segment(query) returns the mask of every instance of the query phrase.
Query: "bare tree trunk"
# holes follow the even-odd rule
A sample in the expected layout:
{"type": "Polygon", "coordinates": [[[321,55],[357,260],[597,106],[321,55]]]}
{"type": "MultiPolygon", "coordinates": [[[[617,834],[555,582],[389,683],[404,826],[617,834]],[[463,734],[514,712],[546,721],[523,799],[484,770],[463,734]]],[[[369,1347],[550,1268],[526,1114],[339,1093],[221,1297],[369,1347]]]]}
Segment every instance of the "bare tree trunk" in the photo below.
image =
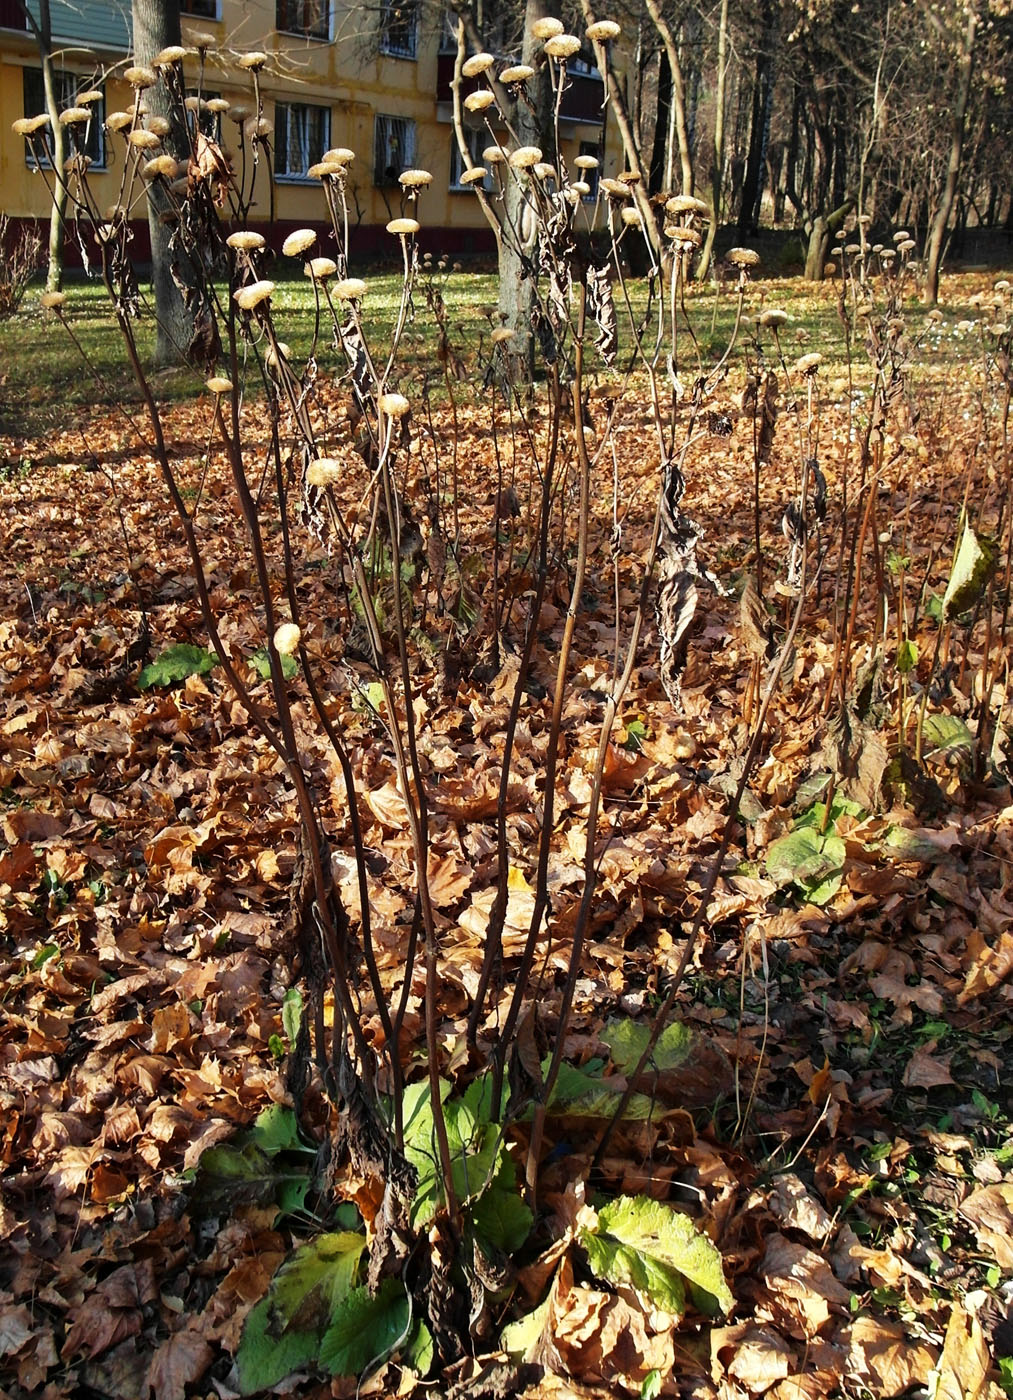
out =
{"type": "Polygon", "coordinates": [[[54,192],[50,217],[46,291],[57,291],[62,289],[64,266],[64,236],[67,201],[67,189],[63,179],[63,168],[67,153],[66,129],[59,121],[59,106],[52,60],[52,36],[50,6],[49,0],[39,0],[38,19],[23,1],[19,0],[21,9],[36,40],[40,55],[46,110],[49,117],[54,177],[54,192]]]}
{"type": "MultiPolygon", "coordinates": [[[[173,251],[170,245],[171,229],[162,216],[167,210],[167,201],[157,181],[148,186],[148,216],[152,256],[152,284],[157,322],[154,362],[157,368],[177,364],[184,360],[193,337],[194,323],[173,273],[173,251]]],[[[132,0],[134,61],[145,66],[164,48],[181,44],[180,0],[132,0]]],[[[145,93],[145,105],[149,113],[163,115],[173,125],[164,141],[165,149],[179,161],[189,155],[189,142],[178,111],[173,109],[163,78],[145,93]]],[[[185,277],[185,270],[176,268],[177,275],[185,277]]]]}
{"type": "Polygon", "coordinates": [[[729,14],[729,0],[722,0],[720,13],[718,39],[715,111],[712,154],[707,199],[711,209],[711,216],[706,239],[697,265],[696,278],[703,281],[707,276],[713,256],[714,245],[720,218],[724,156],[724,140],[726,109],[726,86],[728,62],[729,14]]]}
{"type": "Polygon", "coordinates": [[[926,305],[935,306],[938,300],[941,262],[948,224],[957,193],[963,151],[965,122],[971,87],[975,40],[979,17],[976,5],[972,5],[968,11],[967,24],[958,68],[957,89],[951,115],[951,143],[944,189],[930,229],[926,258],[927,263],[924,301],[926,305]]]}
{"type": "Polygon", "coordinates": [[[693,194],[693,171],[692,154],[687,121],[685,83],[677,47],[670,26],[662,14],[657,0],[647,0],[647,9],[664,46],[671,75],[671,99],[681,167],[682,193],[693,194]]]}

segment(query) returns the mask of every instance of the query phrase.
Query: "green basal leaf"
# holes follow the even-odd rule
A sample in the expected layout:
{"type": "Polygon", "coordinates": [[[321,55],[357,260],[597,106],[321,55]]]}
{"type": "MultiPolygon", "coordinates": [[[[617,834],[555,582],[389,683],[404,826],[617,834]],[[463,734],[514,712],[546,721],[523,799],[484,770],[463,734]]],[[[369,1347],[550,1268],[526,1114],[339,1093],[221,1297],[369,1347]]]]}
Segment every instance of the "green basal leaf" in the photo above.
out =
{"type": "Polygon", "coordinates": [[[642,750],[644,742],[648,736],[648,729],[641,719],[634,719],[625,724],[625,736],[621,741],[622,747],[631,752],[636,753],[642,750]]]}
{"type": "Polygon", "coordinates": [[[544,1302],[534,1310],[504,1328],[500,1335],[500,1345],[512,1360],[520,1362],[531,1362],[535,1360],[550,1317],[552,1296],[551,1291],[544,1302]]]}
{"type": "Polygon", "coordinates": [[[303,1017],[303,998],[298,987],[290,987],[286,992],[282,1006],[282,1027],[290,1047],[295,1045],[300,1031],[303,1017]]]}
{"type": "Polygon", "coordinates": [[[974,742],[974,735],[962,719],[949,714],[935,713],[926,715],[922,727],[922,750],[944,750],[956,747],[971,747],[974,742]]]}
{"type": "Polygon", "coordinates": [[[837,866],[843,864],[843,843],[837,842],[841,849],[841,862],[837,861],[828,849],[829,842],[835,838],[821,836],[818,830],[803,826],[778,839],[769,846],[765,864],[769,875],[778,884],[797,884],[801,886],[815,886],[832,874],[837,866]]]}
{"type": "Polygon", "coordinates": [[[271,1104],[259,1114],[250,1131],[250,1140],[269,1157],[284,1151],[293,1151],[315,1155],[316,1148],[305,1143],[301,1137],[294,1109],[278,1104],[271,1104]]]}
{"type": "Polygon", "coordinates": [[[406,1367],[423,1379],[427,1377],[433,1366],[435,1351],[432,1335],[426,1325],[420,1321],[413,1330],[412,1338],[404,1359],[406,1367]]]}
{"type": "Polygon", "coordinates": [[[947,620],[969,610],[981,599],[997,564],[999,551],[994,541],[975,532],[965,518],[963,531],[950,578],[943,596],[942,609],[943,618],[947,620]]]}
{"type": "Polygon", "coordinates": [[[531,1210],[521,1198],[516,1185],[516,1174],[512,1161],[504,1155],[501,1166],[489,1186],[471,1206],[471,1217],[476,1233],[481,1242],[490,1244],[501,1253],[511,1255],[521,1248],[530,1233],[534,1218],[531,1210]]]}
{"type": "Polygon", "coordinates": [[[241,1342],[235,1356],[241,1395],[249,1397],[272,1387],[287,1376],[310,1365],[316,1357],[319,1341],[316,1333],[295,1331],[279,1336],[272,1335],[270,1298],[264,1298],[250,1311],[244,1325],[241,1342]]]}
{"type": "Polygon", "coordinates": [[[910,639],[905,639],[899,643],[896,659],[896,666],[899,673],[908,674],[916,668],[919,657],[919,650],[916,642],[910,639]]]}
{"type": "MultiPolygon", "coordinates": [[[[650,1036],[650,1026],[626,1019],[609,1022],[600,1037],[609,1048],[613,1062],[621,1073],[633,1072],[639,1062],[650,1036]]],[[[682,1065],[692,1053],[695,1037],[692,1031],[680,1022],[673,1022],[664,1029],[651,1055],[650,1066],[660,1070],[674,1069],[682,1065]]]]}
{"type": "Polygon", "coordinates": [[[165,686],[178,683],[191,676],[207,674],[218,665],[217,656],[193,644],[182,643],[168,647],[151,663],[142,669],[138,678],[138,688],[142,690],[160,685],[165,686]]]}
{"type": "Polygon", "coordinates": [[[365,1287],[355,1288],[335,1309],[320,1344],[319,1356],[320,1364],[334,1376],[360,1377],[387,1359],[407,1339],[411,1318],[411,1310],[405,1287],[399,1279],[386,1278],[374,1297],[365,1287]]]}
{"type": "Polygon", "coordinates": [[[301,1247],[277,1270],[267,1296],[253,1308],[246,1321],[236,1359],[242,1394],[247,1396],[276,1385],[284,1377],[316,1361],[322,1337],[334,1310],[350,1293],[366,1243],[365,1236],[357,1232],[341,1232],[323,1235],[301,1247]]]}
{"type": "Polygon", "coordinates": [[[583,1231],[580,1241],[588,1253],[592,1268],[604,1279],[617,1284],[629,1283],[645,1294],[656,1307],[679,1314],[685,1306],[685,1284],[693,1288],[695,1301],[728,1313],[735,1302],[723,1275],[720,1253],[708,1238],[698,1231],[691,1220],[667,1205],[642,1196],[618,1198],[599,1211],[596,1231],[583,1231]]]}
{"type": "Polygon", "coordinates": [[[662,1372],[657,1369],[652,1369],[645,1377],[640,1390],[641,1400],[654,1400],[660,1395],[663,1381],[662,1372]]]}
{"type": "MultiPolygon", "coordinates": [[[[270,679],[271,673],[269,653],[267,647],[261,647],[251,654],[249,658],[249,663],[262,679],[270,679]]],[[[293,678],[297,675],[299,667],[294,655],[280,654],[280,660],[283,677],[287,680],[293,678]]]]}

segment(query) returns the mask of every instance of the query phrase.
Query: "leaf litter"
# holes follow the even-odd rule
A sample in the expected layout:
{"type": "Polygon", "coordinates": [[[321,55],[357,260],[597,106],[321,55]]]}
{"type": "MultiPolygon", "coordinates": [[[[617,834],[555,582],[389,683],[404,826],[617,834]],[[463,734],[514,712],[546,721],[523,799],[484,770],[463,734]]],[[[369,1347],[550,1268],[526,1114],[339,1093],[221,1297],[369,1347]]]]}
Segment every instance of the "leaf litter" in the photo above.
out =
{"type": "MultiPolygon", "coordinates": [[[[127,559],[105,476],[93,471],[79,430],[55,430],[31,455],[53,463],[0,484],[14,569],[4,578],[0,902],[6,933],[0,1084],[1,1377],[10,1397],[229,1395],[243,1323],[284,1285],[279,1269],[295,1241],[328,1242],[308,1166],[334,1125],[314,1083],[301,1096],[303,1143],[240,1145],[265,1109],[293,1105],[285,1060],[297,1022],[281,1012],[292,987],[288,901],[298,862],[296,817],[281,769],[208,663],[183,664],[205,648],[181,540],[166,522],[155,466],[96,409],[86,435],[120,454],[115,484],[131,547],[127,559]],[[243,1153],[245,1196],[194,1196],[190,1174],[233,1165],[243,1153]]],[[[818,703],[831,656],[816,615],[772,708],[765,751],[742,800],[736,850],[715,889],[673,1026],[634,1087],[646,1115],[623,1122],[599,1168],[600,1187],[688,1212],[721,1256],[735,1302],[731,1321],[714,1320],[619,1211],[593,1239],[611,1290],[597,1286],[574,1251],[552,1246],[520,1272],[514,1323],[501,1337],[519,1378],[532,1359],[550,1372],[531,1393],[649,1393],[695,1396],[829,1396],[841,1388],[1001,1400],[999,1360],[1011,1354],[1013,989],[1013,810],[1008,786],[970,781],[959,757],[973,737],[965,710],[933,714],[926,747],[936,798],[897,784],[872,810],[884,763],[855,756],[856,799],[805,793],[826,757],[818,703]],[[670,1310],[645,1305],[641,1271],[668,1278],[670,1310]]],[[[678,959],[719,840],[742,749],[742,691],[766,618],[742,625],[737,599],[702,588],[676,715],[647,645],[605,768],[610,820],[598,833],[599,886],[565,1056],[574,1067],[598,1063],[595,1113],[638,1061],[652,1012],[678,959]]],[[[422,692],[434,801],[431,881],[443,939],[442,1044],[461,1044],[493,899],[499,752],[511,683],[480,685],[464,673],[457,685],[422,692]]],[[[411,919],[412,891],[404,801],[360,687],[337,667],[340,721],[359,783],[380,974],[395,986],[411,919]]],[[[581,619],[582,671],[568,703],[547,918],[539,936],[550,1010],[577,901],[598,706],[595,688],[615,645],[607,595],[581,619]]],[[[707,561],[734,591],[752,534],[746,421],[686,472],[693,513],[721,549],[707,561]]],[[[533,689],[523,702],[506,815],[512,852],[503,955],[516,958],[530,919],[531,852],[547,701],[533,689]]],[[[227,645],[255,669],[263,641],[244,564],[232,555],[228,496],[211,466],[204,509],[227,645]]],[[[578,1097],[551,1124],[541,1197],[559,1242],[579,1240],[592,1208],[572,1194],[585,1172],[578,1097]]],[[[912,462],[906,506],[928,546],[956,428],[940,434],[928,463],[912,462]]],[[[299,706],[299,744],[328,777],[334,823],[345,821],[343,780],[299,706]]],[[[463,419],[460,467],[485,512],[488,441],[463,419]]],[[[408,988],[401,1057],[409,1064],[423,1044],[417,989],[408,988]]],[[[181,404],[167,416],[179,444],[202,441],[201,407],[181,404]]],[[[792,489],[774,464],[763,485],[768,516],[792,489]]],[[[824,409],[824,433],[844,443],[844,407],[824,409]]],[[[547,644],[563,625],[562,596],[543,609],[547,644]]],[[[993,567],[963,532],[966,573],[993,567]]],[[[353,1393],[304,1378],[293,1394],[353,1393]]],[[[652,469],[637,500],[646,544],[652,469]]],[[[382,1371],[363,1393],[396,1391],[398,1377],[382,1371]]],[[[354,915],[359,892],[351,864],[342,888],[354,915]]],[[[471,1385],[489,1362],[472,1362],[453,1382],[471,1385]]],[[[307,1274],[289,1305],[315,1297],[307,1274]]],[[[354,1184],[333,1180],[338,1198],[355,1200],[354,1184]]],[[[340,1335],[328,1347],[356,1351],[357,1337],[340,1335]]],[[[532,1029],[531,1071],[544,1050],[532,1029]]],[[[324,661],[341,649],[317,637],[324,661]]]]}

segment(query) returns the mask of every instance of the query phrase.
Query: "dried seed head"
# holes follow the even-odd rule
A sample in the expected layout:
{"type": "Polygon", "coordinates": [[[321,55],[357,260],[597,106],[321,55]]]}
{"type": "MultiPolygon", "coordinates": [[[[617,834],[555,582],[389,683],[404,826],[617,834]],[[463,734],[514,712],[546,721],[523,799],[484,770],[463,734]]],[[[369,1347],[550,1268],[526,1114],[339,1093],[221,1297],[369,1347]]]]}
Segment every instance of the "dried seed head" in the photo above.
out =
{"type": "Polygon", "coordinates": [[[492,331],[491,338],[493,345],[504,343],[512,339],[514,335],[514,331],[507,327],[500,327],[492,331]]]}
{"type": "Polygon", "coordinates": [[[410,408],[409,400],[403,395],[395,392],[380,395],[377,402],[381,413],[392,418],[400,418],[407,414],[410,408]]]}
{"type": "Polygon", "coordinates": [[[352,149],[343,147],[329,149],[324,155],[324,160],[338,164],[342,166],[352,162],[355,158],[355,153],[352,149]]]}
{"type": "Polygon", "coordinates": [[[148,130],[153,132],[162,139],[171,131],[171,125],[168,119],[160,115],[152,115],[146,119],[146,126],[148,130]]]}
{"type": "Polygon", "coordinates": [[[398,183],[409,189],[422,188],[432,183],[433,177],[431,173],[422,169],[407,169],[400,174],[398,183]]]}
{"type": "Polygon", "coordinates": [[[280,625],[275,631],[273,640],[276,651],[283,656],[290,656],[294,654],[299,646],[301,638],[301,629],[295,623],[289,622],[280,625]]]}
{"type": "Polygon", "coordinates": [[[470,78],[477,76],[491,68],[495,62],[494,56],[486,52],[480,52],[466,59],[462,67],[463,77],[470,78]]]}
{"type": "Polygon", "coordinates": [[[574,181],[568,187],[570,192],[581,198],[587,197],[591,193],[591,189],[590,185],[583,181],[574,181]]]}
{"type": "Polygon", "coordinates": [[[540,148],[532,145],[519,147],[509,153],[508,158],[509,164],[516,169],[531,169],[542,161],[543,154],[540,148]]]}
{"type": "Polygon", "coordinates": [[[156,69],[163,66],[170,66],[175,63],[180,62],[187,56],[187,49],[181,46],[174,45],[163,48],[152,61],[152,66],[156,69]]]}
{"type": "Polygon", "coordinates": [[[674,216],[689,214],[697,215],[703,217],[709,215],[709,206],[703,201],[691,195],[683,193],[674,196],[667,200],[665,207],[666,212],[674,216]]]}
{"type": "Polygon", "coordinates": [[[621,26],[613,20],[601,20],[588,25],[586,32],[588,38],[597,43],[604,43],[618,38],[621,33],[621,26]]]}
{"type": "Polygon", "coordinates": [[[282,246],[282,253],[287,256],[299,256],[314,244],[317,236],[315,230],[304,228],[293,231],[284,239],[282,246]]]}
{"type": "Polygon", "coordinates": [[[666,225],[665,234],[681,249],[698,248],[703,240],[698,230],[686,225],[666,225]]]}
{"type": "Polygon", "coordinates": [[[507,67],[503,69],[499,76],[501,82],[507,85],[524,83],[534,75],[535,70],[528,65],[521,64],[507,67]]]}
{"type": "Polygon", "coordinates": [[[307,172],[308,177],[319,179],[344,177],[345,167],[343,163],[326,159],[310,166],[307,172]]]}
{"type": "Polygon", "coordinates": [[[555,167],[550,162],[539,162],[532,168],[535,176],[541,180],[545,180],[556,177],[556,173],[555,167]]]}
{"type": "Polygon", "coordinates": [[[251,111],[250,107],[244,104],[230,105],[230,109],[229,114],[232,120],[239,126],[243,125],[251,115],[251,111]]]}
{"type": "Polygon", "coordinates": [[[481,89],[467,95],[464,100],[464,107],[471,112],[476,112],[485,110],[492,106],[495,101],[494,93],[487,89],[481,89]]]}
{"type": "Polygon", "coordinates": [[[61,125],[67,126],[86,123],[90,120],[92,114],[88,107],[82,107],[77,106],[66,109],[59,114],[59,121],[61,125]]]}
{"type": "Polygon", "coordinates": [[[1011,284],[1009,280],[1005,278],[1001,278],[994,283],[994,290],[1003,293],[1010,290],[1011,284]]]}
{"type": "Polygon", "coordinates": [[[193,46],[199,53],[203,54],[216,45],[217,41],[216,36],[212,33],[205,31],[198,31],[190,34],[190,39],[193,46]]]}
{"type": "Polygon", "coordinates": [[[269,300],[275,289],[275,282],[268,280],[260,280],[238,290],[232,295],[240,308],[246,311],[251,311],[265,301],[269,300]]]}
{"type": "Polygon", "coordinates": [[[787,323],[789,317],[787,312],[783,309],[769,308],[760,312],[757,317],[757,324],[762,327],[777,328],[787,323]]]}
{"type": "Polygon", "coordinates": [[[483,160],[488,164],[496,164],[503,163],[507,160],[506,152],[500,147],[495,144],[484,149],[482,153],[483,160]]]}
{"type": "Polygon", "coordinates": [[[460,185],[469,185],[478,183],[484,181],[488,173],[485,166],[471,166],[462,172],[459,178],[460,185]]]}
{"type": "Polygon", "coordinates": [[[323,280],[334,275],[337,270],[337,264],[332,258],[321,256],[312,259],[304,265],[304,275],[315,280],[323,280]]]}
{"type": "Polygon", "coordinates": [[[634,207],[626,207],[621,212],[621,216],[623,224],[629,227],[642,227],[643,221],[640,211],[634,207]]]}
{"type": "Polygon", "coordinates": [[[386,226],[387,232],[404,237],[416,234],[420,228],[418,221],[412,218],[402,217],[391,220],[386,226]]]}
{"type": "Polygon", "coordinates": [[[229,235],[226,240],[228,246],[234,250],[245,252],[253,252],[262,250],[266,245],[266,240],[260,233],[252,230],[240,230],[229,235]]]}
{"type": "Polygon", "coordinates": [[[726,255],[726,261],[732,265],[741,269],[747,269],[757,266],[760,261],[759,255],[755,250],[744,248],[732,248],[726,255]]]}
{"type": "Polygon", "coordinates": [[[232,392],[233,386],[232,381],[223,376],[213,376],[206,381],[206,386],[210,392],[216,395],[220,395],[232,392]]]}
{"type": "Polygon", "coordinates": [[[937,324],[943,321],[943,313],[937,308],[931,308],[926,315],[926,320],[931,324],[937,324]]]}
{"type": "Polygon", "coordinates": [[[903,241],[910,239],[910,235],[909,231],[901,229],[903,230],[898,230],[892,235],[892,239],[895,244],[898,244],[903,241]]]}
{"type": "Polygon", "coordinates": [[[127,68],[123,74],[124,82],[138,90],[142,90],[153,86],[157,81],[157,76],[152,68],[142,65],[136,65],[127,68]]]}
{"type": "Polygon", "coordinates": [[[12,124],[13,131],[20,136],[28,136],[49,124],[50,119],[48,114],[40,114],[29,118],[25,117],[15,120],[12,124]]]}
{"type": "Polygon", "coordinates": [[[43,293],[40,299],[40,304],[43,309],[52,310],[56,310],[63,307],[67,301],[67,294],[61,291],[48,291],[43,293]]]}
{"type": "Polygon", "coordinates": [[[306,480],[310,485],[321,488],[339,481],[343,473],[343,464],[339,459],[329,458],[319,458],[311,461],[307,467],[305,475],[306,480]]]}
{"type": "Polygon", "coordinates": [[[860,244],[850,243],[845,246],[844,250],[845,254],[852,257],[860,255],[862,252],[862,248],[860,244]]]}
{"type": "Polygon", "coordinates": [[[1008,323],[1004,322],[996,322],[988,328],[990,334],[997,338],[1005,336],[1009,333],[1010,327],[1008,323]]]}
{"type": "Polygon", "coordinates": [[[92,104],[102,99],[104,95],[101,90],[95,89],[91,89],[78,94],[76,101],[79,106],[92,104]]]}
{"type": "Polygon", "coordinates": [[[278,369],[280,360],[289,360],[291,353],[291,348],[286,342],[278,341],[276,349],[274,345],[269,345],[265,357],[266,366],[272,372],[278,369]]]}
{"type": "Polygon", "coordinates": [[[544,41],[563,34],[564,26],[561,21],[553,17],[543,17],[534,21],[531,27],[531,31],[534,38],[544,41]]]}
{"type": "Polygon", "coordinates": [[[267,54],[261,51],[251,51],[240,55],[237,60],[237,66],[247,71],[258,72],[264,67],[267,61],[267,54]]]}
{"type": "Polygon", "coordinates": [[[332,289],[333,295],[339,300],[357,300],[362,298],[367,290],[366,282],[358,278],[346,278],[335,283],[332,289]]]}
{"type": "Polygon", "coordinates": [[[579,52],[582,46],[579,38],[574,35],[560,33],[549,39],[544,46],[544,50],[550,57],[564,61],[579,52]]]}
{"type": "Polygon", "coordinates": [[[823,360],[823,356],[817,352],[812,352],[801,357],[796,361],[795,368],[797,373],[807,376],[812,376],[816,374],[823,360]]]}
{"type": "Polygon", "coordinates": [[[174,157],[167,155],[161,155],[150,160],[143,166],[142,174],[145,179],[152,180],[158,178],[175,179],[178,167],[174,157]]]}
{"type": "Polygon", "coordinates": [[[196,96],[187,96],[184,100],[184,106],[187,111],[194,114],[199,113],[202,109],[206,109],[207,105],[202,99],[196,96]]]}
{"type": "Polygon", "coordinates": [[[161,139],[155,132],[144,129],[135,129],[130,132],[127,139],[132,146],[140,150],[150,150],[157,149],[161,144],[161,139]]]}
{"type": "Polygon", "coordinates": [[[243,131],[245,138],[255,142],[267,138],[274,130],[273,124],[267,118],[251,116],[244,124],[243,131]]]}
{"type": "Polygon", "coordinates": [[[134,118],[132,113],[123,111],[117,111],[109,114],[106,118],[105,125],[108,129],[115,132],[122,130],[132,125],[134,118]]]}
{"type": "Polygon", "coordinates": [[[206,105],[209,112],[219,115],[227,113],[230,109],[231,105],[227,99],[218,97],[209,99],[206,105]]]}
{"type": "Polygon", "coordinates": [[[908,238],[898,244],[898,252],[903,255],[916,249],[916,244],[915,240],[908,238]]]}
{"type": "Polygon", "coordinates": [[[576,157],[574,163],[576,168],[583,170],[593,170],[599,168],[599,161],[595,156],[581,154],[576,157]]]}
{"type": "Polygon", "coordinates": [[[600,182],[600,187],[610,198],[619,200],[628,198],[631,194],[631,190],[629,186],[617,180],[610,178],[603,178],[600,182]]]}

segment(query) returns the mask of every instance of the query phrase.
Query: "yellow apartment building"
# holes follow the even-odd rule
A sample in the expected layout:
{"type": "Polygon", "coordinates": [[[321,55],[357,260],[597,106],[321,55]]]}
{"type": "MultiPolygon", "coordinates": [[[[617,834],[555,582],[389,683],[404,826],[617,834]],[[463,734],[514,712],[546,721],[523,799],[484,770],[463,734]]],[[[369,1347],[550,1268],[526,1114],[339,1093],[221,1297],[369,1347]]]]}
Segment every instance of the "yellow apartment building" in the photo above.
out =
{"type": "MultiPolygon", "coordinates": [[[[252,80],[234,61],[244,52],[260,50],[268,56],[260,77],[265,117],[273,124],[269,159],[259,168],[253,216],[281,235],[295,226],[325,226],[325,213],[319,184],[306,173],[328,148],[344,146],[357,152],[349,183],[353,248],[368,253],[371,247],[388,248],[381,229],[400,205],[399,172],[420,165],[435,176],[420,202],[421,246],[454,254],[489,250],[491,239],[475,194],[457,182],[462,169],[452,125],[451,82],[455,55],[449,27],[434,0],[379,0],[362,6],[342,0],[181,0],[184,45],[197,33],[213,34],[201,96],[249,106],[252,80]]],[[[105,113],[129,108],[134,94],[121,78],[130,49],[130,0],[51,0],[53,48],[61,105],[73,105],[78,91],[101,89],[87,137],[92,185],[99,208],[116,201],[123,159],[122,143],[103,127],[105,113]]],[[[14,222],[48,219],[48,192],[23,138],[11,131],[14,120],[45,111],[39,48],[19,0],[0,0],[0,207],[14,222]]],[[[570,162],[580,152],[600,155],[603,128],[601,79],[591,63],[578,56],[572,65],[560,123],[563,154],[570,162]]],[[[476,157],[490,140],[488,128],[469,115],[476,157]]],[[[225,116],[220,138],[226,149],[237,147],[238,128],[225,116]]],[[[196,89],[199,63],[195,52],[185,65],[196,89]]],[[[146,247],[145,227],[139,218],[136,233],[146,247]]],[[[24,0],[35,15],[39,0],[24,0]]],[[[73,263],[72,240],[68,240],[68,262],[73,263]]]]}

